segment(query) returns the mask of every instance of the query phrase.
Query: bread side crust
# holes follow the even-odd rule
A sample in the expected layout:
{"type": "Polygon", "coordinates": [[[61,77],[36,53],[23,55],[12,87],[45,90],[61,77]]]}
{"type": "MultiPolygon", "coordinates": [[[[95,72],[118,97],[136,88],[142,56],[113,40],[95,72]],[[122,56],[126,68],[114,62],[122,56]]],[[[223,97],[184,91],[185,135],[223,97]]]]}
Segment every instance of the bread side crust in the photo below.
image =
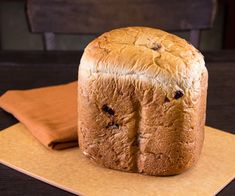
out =
{"type": "Polygon", "coordinates": [[[207,81],[207,73],[204,69],[201,80],[200,91],[187,94],[178,99],[172,99],[167,97],[168,92],[164,91],[160,85],[153,85],[147,82],[141,81],[131,76],[120,76],[108,74],[94,74],[90,77],[86,77],[81,72],[79,83],[78,103],[79,117],[79,143],[82,150],[85,155],[100,165],[110,168],[124,171],[144,173],[151,175],[172,175],[181,173],[194,165],[198,159],[201,151],[204,135],[205,111],[206,103],[207,81]],[[114,115],[111,115],[102,110],[103,105],[107,105],[114,111],[114,115]]]}

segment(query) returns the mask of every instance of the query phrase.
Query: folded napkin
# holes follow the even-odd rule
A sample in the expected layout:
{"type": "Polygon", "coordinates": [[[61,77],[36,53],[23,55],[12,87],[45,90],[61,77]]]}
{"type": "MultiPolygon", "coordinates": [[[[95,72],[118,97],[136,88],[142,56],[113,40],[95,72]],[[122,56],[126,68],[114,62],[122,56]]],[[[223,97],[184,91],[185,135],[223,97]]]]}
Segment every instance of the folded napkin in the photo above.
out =
{"type": "Polygon", "coordinates": [[[32,134],[34,136],[44,145],[49,148],[57,150],[72,147],[78,145],[77,136],[77,81],[63,85],[59,85],[50,87],[46,87],[29,90],[12,90],[8,91],[0,97],[0,107],[6,111],[14,115],[19,121],[25,125],[32,134]]]}

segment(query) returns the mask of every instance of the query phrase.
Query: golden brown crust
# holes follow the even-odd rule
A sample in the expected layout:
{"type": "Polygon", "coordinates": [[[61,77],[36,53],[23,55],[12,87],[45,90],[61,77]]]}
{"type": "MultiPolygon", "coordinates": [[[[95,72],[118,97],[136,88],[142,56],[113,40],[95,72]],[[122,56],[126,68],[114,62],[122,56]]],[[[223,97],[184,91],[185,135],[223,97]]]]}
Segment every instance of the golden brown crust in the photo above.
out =
{"type": "Polygon", "coordinates": [[[183,89],[191,87],[193,80],[199,80],[199,74],[204,68],[204,59],[200,52],[186,41],[172,34],[157,29],[142,27],[130,27],[118,29],[105,33],[96,39],[87,46],[81,60],[80,71],[90,71],[94,73],[112,73],[120,75],[134,75],[142,79],[151,80],[151,82],[161,82],[163,87],[169,88],[170,87],[169,83],[176,85],[183,89]]]}
{"type": "Polygon", "coordinates": [[[202,55],[192,46],[185,41],[171,34],[155,29],[140,27],[132,27],[115,30],[106,33],[89,44],[84,53],[79,70],[79,89],[78,97],[79,115],[78,130],[80,146],[84,154],[97,163],[106,167],[125,171],[138,172],[153,175],[171,175],[180,173],[191,167],[198,159],[202,148],[204,127],[207,85],[207,73],[202,55]]]}

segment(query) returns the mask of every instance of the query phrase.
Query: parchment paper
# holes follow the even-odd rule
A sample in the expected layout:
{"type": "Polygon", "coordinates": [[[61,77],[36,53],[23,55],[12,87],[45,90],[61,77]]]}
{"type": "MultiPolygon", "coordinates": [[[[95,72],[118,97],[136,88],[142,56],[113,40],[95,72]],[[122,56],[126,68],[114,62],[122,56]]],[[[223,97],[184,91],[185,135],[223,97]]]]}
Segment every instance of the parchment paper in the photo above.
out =
{"type": "Polygon", "coordinates": [[[121,172],[100,167],[91,162],[81,154],[79,148],[75,148],[59,151],[49,150],[42,146],[28,131],[23,125],[19,123],[11,127],[0,132],[0,162],[8,166],[55,186],[74,193],[83,195],[92,196],[129,195],[127,196],[175,195],[214,195],[235,177],[235,135],[230,134],[222,131],[207,127],[205,131],[205,139],[203,151],[200,159],[195,167],[180,175],[169,177],[161,177],[147,176],[139,174],[121,172]]]}

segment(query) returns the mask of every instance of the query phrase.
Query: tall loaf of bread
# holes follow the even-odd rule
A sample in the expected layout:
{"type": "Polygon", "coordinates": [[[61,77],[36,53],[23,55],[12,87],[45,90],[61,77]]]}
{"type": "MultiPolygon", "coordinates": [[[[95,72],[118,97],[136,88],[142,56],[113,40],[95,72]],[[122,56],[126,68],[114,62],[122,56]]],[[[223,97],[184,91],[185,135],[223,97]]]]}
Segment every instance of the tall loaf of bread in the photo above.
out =
{"type": "Polygon", "coordinates": [[[82,57],[79,68],[78,107],[79,112],[78,123],[79,144],[83,154],[100,165],[114,169],[131,172],[137,172],[152,175],[172,175],[181,173],[194,165],[199,158],[203,143],[205,118],[208,73],[201,53],[186,41],[176,36],[157,29],[142,27],[131,27],[118,29],[105,33],[90,43],[86,48],[82,57]]]}

